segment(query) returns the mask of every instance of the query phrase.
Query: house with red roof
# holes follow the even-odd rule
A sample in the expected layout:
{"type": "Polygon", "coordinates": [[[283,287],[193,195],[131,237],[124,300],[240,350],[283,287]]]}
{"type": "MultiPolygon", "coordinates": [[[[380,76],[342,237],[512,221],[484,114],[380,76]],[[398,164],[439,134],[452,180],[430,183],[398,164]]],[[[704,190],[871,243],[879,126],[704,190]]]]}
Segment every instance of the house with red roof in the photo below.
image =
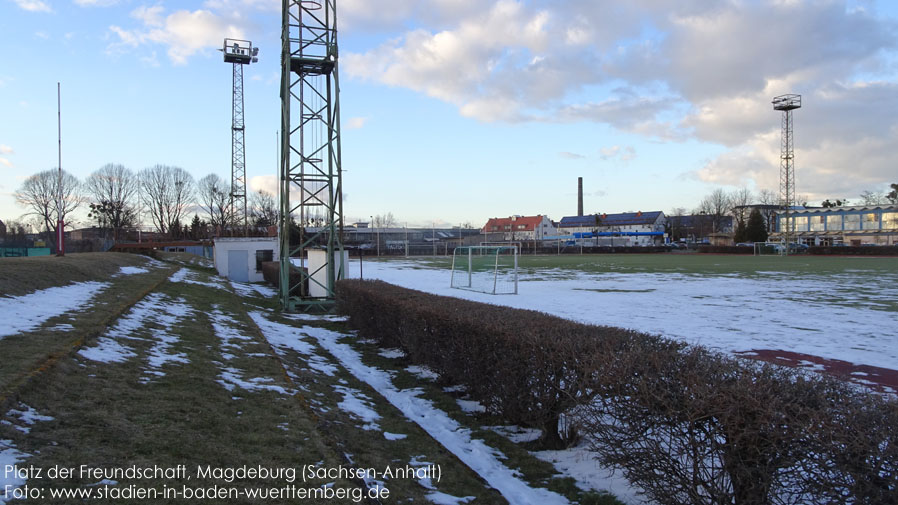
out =
{"type": "Polygon", "coordinates": [[[553,236],[558,234],[553,222],[548,217],[543,215],[529,216],[522,216],[516,215],[514,216],[499,218],[492,218],[481,228],[481,233],[485,235],[495,236],[501,233],[505,241],[534,240],[541,240],[545,237],[553,236]]]}

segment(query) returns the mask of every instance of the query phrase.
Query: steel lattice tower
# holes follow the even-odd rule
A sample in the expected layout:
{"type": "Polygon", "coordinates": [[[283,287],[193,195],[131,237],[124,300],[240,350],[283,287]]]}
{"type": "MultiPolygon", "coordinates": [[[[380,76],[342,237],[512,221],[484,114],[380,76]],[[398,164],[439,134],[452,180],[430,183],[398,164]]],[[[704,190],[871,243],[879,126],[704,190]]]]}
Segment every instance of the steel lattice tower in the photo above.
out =
{"type": "Polygon", "coordinates": [[[280,299],[284,310],[329,310],[333,304],[335,281],[344,277],[342,235],[343,227],[342,189],[336,0],[282,0],[282,49],[281,98],[282,110],[280,175],[280,299]],[[310,251],[326,251],[324,264],[311,264],[309,257],[310,251]],[[302,258],[305,267],[291,267],[290,257],[302,258]]]}
{"type": "Polygon", "coordinates": [[[244,114],[243,66],[257,61],[258,48],[253,48],[251,41],[232,39],[225,39],[223,49],[224,61],[233,65],[232,107],[232,158],[229,209],[231,226],[236,227],[240,221],[239,217],[242,213],[243,229],[244,235],[248,235],[248,228],[245,159],[245,146],[244,135],[245,131],[244,114]]]}
{"type": "Polygon", "coordinates": [[[801,107],[801,96],[796,94],[788,94],[775,97],[772,102],[774,110],[782,111],[782,129],[780,171],[780,200],[785,212],[784,219],[781,223],[780,230],[786,245],[783,249],[784,254],[788,254],[789,245],[793,242],[795,231],[795,225],[791,215],[793,207],[796,203],[794,164],[794,155],[792,111],[801,107]]]}

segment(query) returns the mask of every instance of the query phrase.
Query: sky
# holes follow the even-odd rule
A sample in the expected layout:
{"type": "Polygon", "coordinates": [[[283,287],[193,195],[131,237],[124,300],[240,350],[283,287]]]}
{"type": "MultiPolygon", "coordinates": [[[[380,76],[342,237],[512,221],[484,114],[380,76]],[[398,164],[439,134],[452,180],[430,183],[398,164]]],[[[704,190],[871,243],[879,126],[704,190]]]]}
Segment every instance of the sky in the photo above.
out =
{"type": "MultiPolygon", "coordinates": [[[[481,226],[491,217],[544,214],[555,220],[576,213],[577,177],[583,177],[585,212],[666,211],[681,207],[691,211],[714,189],[778,190],[781,114],[771,108],[774,95],[801,93],[803,107],[794,112],[796,186],[799,197],[812,203],[828,199],[855,199],[865,190],[885,192],[898,178],[894,161],[898,148],[898,4],[887,0],[629,0],[338,0],[345,218],[350,223],[391,212],[399,226],[481,226]]],[[[0,0],[0,43],[5,50],[0,79],[0,220],[16,219],[27,211],[11,196],[30,174],[57,167],[57,81],[62,87],[62,168],[83,179],[106,163],[120,163],[136,171],[159,163],[182,167],[198,179],[212,172],[230,180],[232,70],[218,51],[225,37],[246,38],[260,48],[259,62],[245,68],[246,167],[249,190],[277,190],[277,134],[280,123],[280,0],[147,1],[143,0],[0,0]]]]}

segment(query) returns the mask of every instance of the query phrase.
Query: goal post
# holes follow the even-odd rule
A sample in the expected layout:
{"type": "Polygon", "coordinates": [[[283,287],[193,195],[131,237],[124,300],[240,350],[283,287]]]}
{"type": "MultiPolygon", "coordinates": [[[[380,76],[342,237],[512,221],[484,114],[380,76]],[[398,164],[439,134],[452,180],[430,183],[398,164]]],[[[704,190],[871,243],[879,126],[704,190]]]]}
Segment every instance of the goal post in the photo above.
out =
{"type": "Polygon", "coordinates": [[[785,249],[785,245],[781,242],[756,242],[753,244],[754,250],[754,256],[775,255],[777,256],[782,255],[785,249]]]}
{"type": "Polygon", "coordinates": [[[456,247],[453,253],[450,287],[492,294],[518,294],[518,246],[505,246],[462,246],[456,247]]]}

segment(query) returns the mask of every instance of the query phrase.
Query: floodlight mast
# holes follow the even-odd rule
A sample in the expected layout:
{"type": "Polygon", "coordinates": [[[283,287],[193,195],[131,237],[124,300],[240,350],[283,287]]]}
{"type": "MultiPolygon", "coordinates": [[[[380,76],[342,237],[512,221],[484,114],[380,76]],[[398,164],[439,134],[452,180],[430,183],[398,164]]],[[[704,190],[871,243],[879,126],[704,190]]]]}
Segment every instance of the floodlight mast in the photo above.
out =
{"type": "Polygon", "coordinates": [[[801,107],[801,95],[795,94],[787,94],[774,97],[772,102],[774,110],[782,111],[782,128],[780,174],[780,197],[781,205],[784,209],[784,221],[781,221],[780,231],[784,241],[783,254],[788,255],[790,244],[794,241],[795,229],[795,224],[792,218],[792,207],[796,205],[795,186],[793,132],[792,111],[801,107]]]}
{"type": "Polygon", "coordinates": [[[233,63],[232,112],[232,152],[231,185],[229,203],[229,220],[232,228],[239,223],[239,216],[242,212],[243,230],[244,236],[248,235],[248,223],[245,166],[245,138],[243,76],[243,66],[258,62],[258,47],[253,47],[251,41],[225,38],[222,50],[225,63],[233,63]]]}
{"type": "Polygon", "coordinates": [[[282,309],[290,311],[327,311],[333,307],[335,281],[344,277],[343,220],[336,0],[282,0],[281,145],[279,178],[280,192],[280,297],[282,309]],[[311,250],[326,250],[324,265],[307,263],[311,250]],[[291,265],[291,257],[301,259],[305,264],[296,268],[291,265]]]}

